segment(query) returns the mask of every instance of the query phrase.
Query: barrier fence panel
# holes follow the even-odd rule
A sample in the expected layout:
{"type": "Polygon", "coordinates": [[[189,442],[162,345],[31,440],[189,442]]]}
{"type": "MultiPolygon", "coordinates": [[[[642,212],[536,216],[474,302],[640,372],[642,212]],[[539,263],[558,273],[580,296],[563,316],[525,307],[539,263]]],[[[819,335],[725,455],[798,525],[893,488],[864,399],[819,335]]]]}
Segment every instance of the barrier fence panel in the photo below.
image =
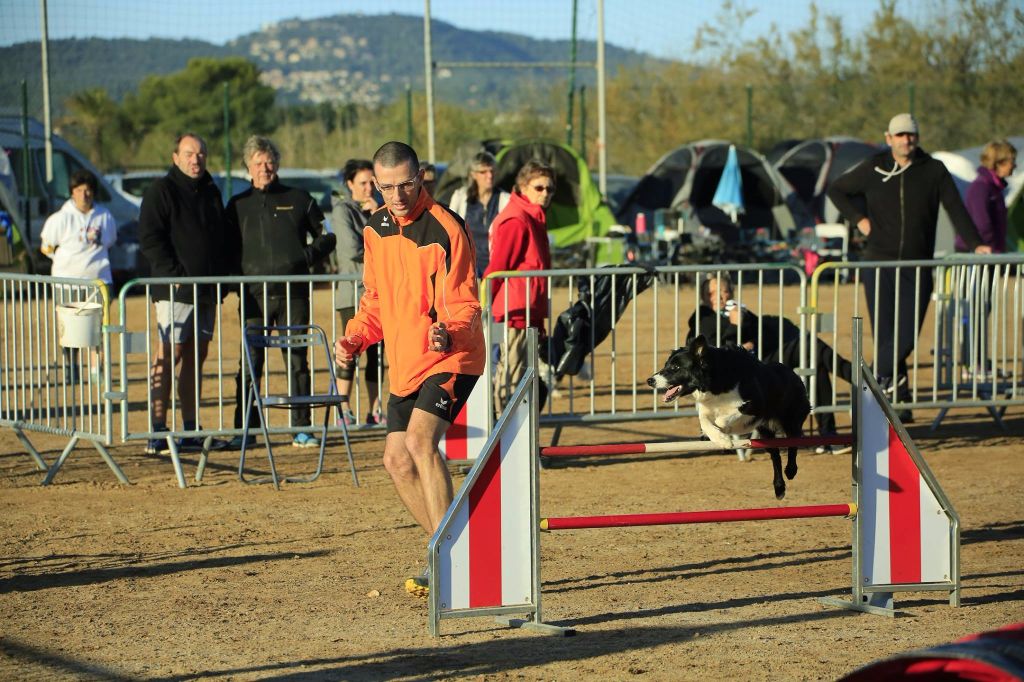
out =
{"type": "MultiPolygon", "coordinates": [[[[795,265],[774,263],[657,267],[626,267],[494,273],[485,278],[482,295],[486,318],[490,321],[496,308],[507,310],[513,298],[511,281],[526,281],[519,286],[528,300],[540,281],[547,284],[547,316],[541,320],[532,319],[530,309],[524,311],[528,326],[543,330],[547,343],[542,342],[540,376],[549,391],[540,419],[544,426],[615,420],[640,420],[696,413],[679,403],[664,405],[645,381],[661,367],[670,352],[685,344],[689,333],[705,335],[715,345],[730,341],[746,346],[765,360],[788,350],[799,373],[807,375],[808,322],[805,310],[806,275],[795,265]],[[711,280],[717,290],[729,288],[737,312],[715,311],[716,306],[702,308],[701,281],[711,280]],[[737,319],[742,309],[752,322],[740,325],[737,335],[726,337],[729,314],[737,319]],[[788,328],[781,319],[796,320],[788,328]]],[[[495,358],[506,357],[516,340],[515,332],[500,319],[484,328],[489,347],[488,376],[496,377],[497,395],[510,393],[517,378],[496,366],[495,358]]],[[[491,395],[491,405],[500,404],[500,398],[491,395]]]]}
{"type": "Polygon", "coordinates": [[[107,288],[101,281],[3,273],[0,277],[0,306],[3,343],[0,349],[0,425],[13,429],[38,468],[47,471],[43,484],[50,483],[80,440],[91,442],[120,481],[128,481],[105,447],[111,443],[112,421],[110,386],[111,349],[108,335],[103,332],[110,323],[107,288]],[[27,436],[26,431],[67,437],[68,441],[57,460],[48,466],[27,436]]]}
{"type": "MultiPolygon", "coordinates": [[[[835,350],[834,358],[848,353],[851,346],[851,328],[844,322],[857,315],[869,318],[864,354],[906,422],[913,409],[938,408],[932,427],[936,428],[950,408],[986,408],[998,425],[1007,406],[1024,404],[1021,386],[1022,375],[1021,322],[1024,317],[1024,291],[1021,286],[1024,257],[1013,255],[993,256],[958,256],[947,260],[831,263],[819,267],[812,277],[809,305],[812,334],[820,337],[835,350]],[[850,283],[842,283],[834,275],[839,266],[850,273],[850,283]]],[[[819,363],[832,360],[826,355],[810,353],[811,398],[814,405],[819,363]]],[[[820,399],[815,409],[850,409],[833,387],[830,403],[839,405],[822,408],[820,399]]]]}
{"type": "MultiPolygon", "coordinates": [[[[130,281],[121,290],[119,301],[121,318],[128,321],[117,330],[122,336],[118,377],[122,440],[146,440],[148,451],[170,455],[179,486],[187,486],[179,455],[184,449],[201,452],[196,478],[200,481],[210,453],[223,449],[228,444],[224,439],[242,436],[243,412],[241,401],[249,381],[242,350],[244,320],[259,320],[259,324],[319,324],[334,339],[342,334],[338,309],[359,306],[355,294],[343,300],[336,296],[334,283],[357,279],[350,275],[314,275],[286,277],[147,278],[130,281]],[[163,299],[165,309],[175,308],[175,334],[163,338],[157,320],[164,313],[151,301],[163,299]],[[191,324],[190,305],[199,299],[199,325],[191,324]],[[169,371],[171,357],[176,358],[175,371],[169,371]],[[155,369],[162,362],[167,369],[157,373],[155,369]]],[[[280,353],[263,350],[262,382],[281,394],[323,384],[324,362],[322,355],[290,354],[286,362],[280,353]]],[[[311,432],[310,421],[289,410],[275,411],[268,427],[271,435],[311,432]]],[[[357,409],[361,407],[361,375],[356,376],[350,403],[357,409]]],[[[383,358],[373,369],[386,396],[383,358]]],[[[331,432],[339,430],[332,415],[331,432]]]]}

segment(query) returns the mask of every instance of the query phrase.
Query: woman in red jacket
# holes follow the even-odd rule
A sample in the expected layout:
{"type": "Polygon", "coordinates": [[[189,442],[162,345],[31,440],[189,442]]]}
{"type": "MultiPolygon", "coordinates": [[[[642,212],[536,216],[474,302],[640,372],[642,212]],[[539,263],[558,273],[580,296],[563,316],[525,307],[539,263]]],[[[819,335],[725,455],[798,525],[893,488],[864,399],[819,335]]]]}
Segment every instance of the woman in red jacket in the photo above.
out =
{"type": "MultiPolygon", "coordinates": [[[[551,269],[551,257],[546,225],[545,209],[550,205],[556,186],[554,168],[532,159],[522,167],[517,175],[515,188],[508,204],[493,221],[490,236],[490,260],[484,275],[512,271],[535,271],[551,269]]],[[[548,311],[548,282],[546,277],[499,277],[491,281],[492,312],[495,322],[504,322],[507,327],[501,356],[495,371],[494,402],[497,412],[503,407],[523,375],[527,366],[526,343],[526,329],[532,327],[544,334],[548,311]]]]}

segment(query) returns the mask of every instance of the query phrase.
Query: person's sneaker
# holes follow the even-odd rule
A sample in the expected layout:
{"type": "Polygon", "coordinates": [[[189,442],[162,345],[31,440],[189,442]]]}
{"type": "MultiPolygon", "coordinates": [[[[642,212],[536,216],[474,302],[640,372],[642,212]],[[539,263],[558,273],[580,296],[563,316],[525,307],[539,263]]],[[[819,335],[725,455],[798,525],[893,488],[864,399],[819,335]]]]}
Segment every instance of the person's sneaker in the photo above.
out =
{"type": "Polygon", "coordinates": [[[423,573],[414,577],[408,578],[405,583],[405,589],[409,594],[418,598],[425,599],[429,598],[429,569],[424,569],[423,573]]]}
{"type": "Polygon", "coordinates": [[[825,454],[838,455],[847,454],[852,451],[852,446],[846,445],[820,445],[815,448],[815,454],[825,454]]]}
{"type": "Polygon", "coordinates": [[[245,446],[247,450],[253,447],[255,443],[255,438],[252,436],[244,437],[239,435],[232,438],[227,444],[227,449],[241,451],[243,443],[243,437],[245,440],[245,446]]]}
{"type": "Polygon", "coordinates": [[[299,433],[294,438],[292,442],[293,447],[302,448],[316,448],[320,447],[320,441],[316,437],[306,433],[299,433]]]}
{"type": "Polygon", "coordinates": [[[356,425],[356,417],[350,408],[342,407],[340,410],[341,416],[337,421],[337,426],[345,425],[351,427],[356,425]]]}
{"type": "MultiPolygon", "coordinates": [[[[206,437],[198,436],[196,437],[183,437],[177,441],[178,452],[198,452],[202,450],[205,439],[206,437]]],[[[211,442],[211,449],[213,449],[211,442]]]]}
{"type": "Polygon", "coordinates": [[[145,453],[149,455],[168,454],[170,451],[166,437],[156,438],[148,440],[145,449],[145,453]]]}

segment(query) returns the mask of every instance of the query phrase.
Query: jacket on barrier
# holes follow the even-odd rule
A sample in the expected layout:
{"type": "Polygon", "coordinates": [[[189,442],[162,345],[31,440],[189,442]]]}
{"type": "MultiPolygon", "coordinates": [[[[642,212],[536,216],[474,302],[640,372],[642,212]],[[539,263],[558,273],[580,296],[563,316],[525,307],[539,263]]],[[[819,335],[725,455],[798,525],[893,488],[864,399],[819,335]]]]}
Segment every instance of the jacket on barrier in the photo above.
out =
{"type": "Polygon", "coordinates": [[[956,232],[971,251],[981,242],[946,165],[917,148],[909,165],[903,169],[896,168],[892,153],[888,150],[866,159],[853,169],[834,181],[828,191],[828,195],[843,216],[855,225],[866,216],[872,224],[864,255],[866,260],[899,260],[930,259],[934,257],[937,222],[940,205],[945,208],[956,232]]]}
{"type": "MultiPolygon", "coordinates": [[[[324,216],[316,202],[306,191],[285,186],[276,179],[262,191],[252,188],[232,198],[226,209],[229,239],[229,252],[237,256],[236,271],[243,275],[308,275],[312,266],[327,257],[335,247],[335,235],[324,231],[324,216]]],[[[267,284],[267,295],[271,297],[283,297],[287,291],[284,283],[267,284]]],[[[248,294],[262,298],[264,284],[260,282],[248,285],[248,294]]],[[[306,297],[308,293],[306,287],[292,288],[292,297],[306,297]]]]}
{"type": "Polygon", "coordinates": [[[364,291],[358,310],[346,326],[345,335],[359,335],[363,342],[358,352],[383,339],[389,366],[390,393],[404,397],[419,389],[426,377],[440,373],[483,374],[485,350],[472,242],[461,220],[447,209],[435,202],[426,191],[421,191],[416,204],[406,217],[396,217],[385,207],[374,212],[364,231],[364,291]],[[433,322],[444,322],[451,337],[452,347],[444,353],[428,350],[428,332],[433,322]]]}
{"type": "MultiPolygon", "coordinates": [[[[621,316],[632,299],[644,291],[654,282],[655,273],[651,270],[643,274],[603,274],[592,277],[584,276],[578,278],[579,299],[560,315],[556,321],[549,342],[549,364],[553,365],[557,376],[572,375],[579,373],[587,354],[597,347],[609,334],[613,325],[621,316]],[[591,290],[591,278],[594,282],[592,295],[591,290]]],[[[608,266],[611,272],[620,266],[608,266]]]]}
{"type": "MultiPolygon", "coordinates": [[[[139,239],[141,251],[150,265],[152,277],[200,277],[226,275],[232,271],[232,258],[227,246],[225,219],[221,194],[207,171],[199,179],[192,179],[175,166],[171,166],[167,175],[153,182],[144,194],[139,219],[139,239]]],[[[180,287],[175,293],[175,301],[192,301],[192,287],[180,287]]],[[[169,300],[168,286],[153,286],[152,297],[157,300],[169,300]]],[[[201,294],[213,294],[212,284],[198,288],[201,294]]]]}
{"type": "MultiPolygon", "coordinates": [[[[518,192],[514,192],[508,205],[495,219],[491,229],[491,258],[484,274],[506,271],[531,271],[551,269],[551,258],[544,207],[532,203],[518,192]]],[[[548,285],[546,277],[498,279],[491,281],[492,311],[494,320],[514,328],[525,329],[529,310],[530,326],[543,331],[548,313],[548,285]]]]}

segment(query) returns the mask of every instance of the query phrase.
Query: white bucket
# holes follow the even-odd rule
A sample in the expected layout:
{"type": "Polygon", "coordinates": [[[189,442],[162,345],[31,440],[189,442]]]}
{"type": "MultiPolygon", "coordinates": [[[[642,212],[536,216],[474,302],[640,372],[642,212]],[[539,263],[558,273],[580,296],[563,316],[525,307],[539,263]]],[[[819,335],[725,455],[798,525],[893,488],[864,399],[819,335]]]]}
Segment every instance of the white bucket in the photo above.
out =
{"type": "Polygon", "coordinates": [[[103,309],[102,304],[89,302],[74,302],[57,306],[57,315],[59,334],[59,341],[62,346],[68,348],[86,348],[99,346],[101,342],[101,325],[103,309]]]}

